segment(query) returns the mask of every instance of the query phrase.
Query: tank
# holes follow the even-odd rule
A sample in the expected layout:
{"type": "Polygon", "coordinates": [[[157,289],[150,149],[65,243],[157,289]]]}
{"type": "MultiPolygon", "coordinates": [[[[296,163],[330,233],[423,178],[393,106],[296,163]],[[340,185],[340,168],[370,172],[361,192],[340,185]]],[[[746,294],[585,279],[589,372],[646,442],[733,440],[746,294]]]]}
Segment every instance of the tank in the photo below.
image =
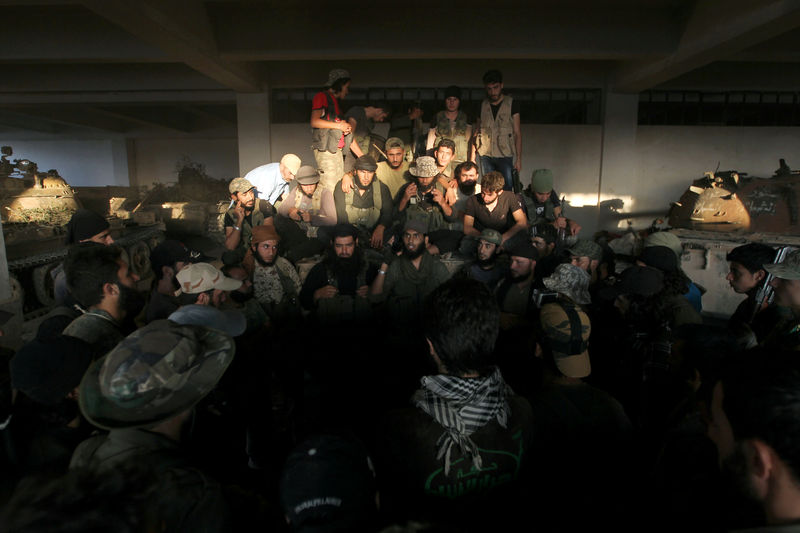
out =
{"type": "Polygon", "coordinates": [[[797,209],[800,204],[800,172],[792,171],[784,159],[780,159],[780,165],[771,178],[750,177],[735,170],[720,172],[706,172],[703,178],[694,181],[677,202],[672,204],[669,214],[669,224],[674,227],[705,231],[726,232],[765,232],[800,235],[800,217],[797,209]]]}
{"type": "Polygon", "coordinates": [[[12,147],[4,146],[0,150],[0,217],[2,221],[9,272],[21,288],[23,302],[22,309],[25,320],[31,320],[46,313],[55,303],[53,295],[53,273],[66,255],[66,224],[78,207],[86,207],[107,216],[114,241],[125,250],[131,269],[146,281],[149,276],[149,250],[164,239],[163,225],[151,217],[142,221],[124,220],[114,216],[101,206],[82,204],[80,192],[70,186],[57,170],[39,171],[37,164],[27,159],[9,159],[13,154],[12,147]]]}

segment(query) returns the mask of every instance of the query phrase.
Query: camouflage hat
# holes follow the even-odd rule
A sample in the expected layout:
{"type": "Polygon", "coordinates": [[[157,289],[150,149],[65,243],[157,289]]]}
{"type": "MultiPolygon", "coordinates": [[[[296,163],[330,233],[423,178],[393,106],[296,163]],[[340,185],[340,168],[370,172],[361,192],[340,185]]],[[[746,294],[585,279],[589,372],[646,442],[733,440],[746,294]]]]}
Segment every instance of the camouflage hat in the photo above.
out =
{"type": "Polygon", "coordinates": [[[79,403],[82,414],[93,424],[105,429],[152,427],[187,410],[212,391],[232,360],[235,348],[234,341],[221,331],[200,326],[179,325],[167,320],[157,320],[136,331],[124,339],[104,357],[91,365],[84,376],[79,389],[79,403]]]}
{"type": "Polygon", "coordinates": [[[241,177],[237,177],[232,180],[229,185],[229,190],[230,194],[239,193],[244,193],[250,190],[255,188],[250,181],[246,179],[241,177]]]}
{"type": "Polygon", "coordinates": [[[411,165],[409,169],[409,173],[414,176],[424,178],[429,178],[434,177],[439,174],[438,168],[435,159],[430,156],[422,156],[417,158],[415,164],[411,165]]]}
{"type": "Polygon", "coordinates": [[[533,171],[531,181],[531,187],[534,192],[541,193],[550,193],[553,189],[553,183],[554,181],[552,171],[549,169],[537,169],[533,171]]]}
{"type": "Polygon", "coordinates": [[[540,313],[540,320],[542,329],[558,370],[567,377],[580,378],[588,376],[591,372],[591,366],[588,351],[588,340],[591,330],[591,325],[589,317],[579,306],[563,306],[558,303],[549,303],[542,306],[540,313]],[[574,311],[580,322],[580,330],[576,332],[567,310],[574,311]]]}
{"type": "Polygon", "coordinates": [[[195,263],[184,267],[176,274],[176,278],[181,288],[175,294],[198,294],[213,289],[228,291],[237,289],[242,285],[242,281],[227,277],[220,271],[212,265],[207,263],[195,263]]]}
{"type": "Polygon", "coordinates": [[[601,246],[594,242],[586,239],[578,239],[572,247],[568,251],[571,255],[579,257],[588,257],[592,260],[600,260],[602,257],[602,250],[601,246]]]}
{"type": "Polygon", "coordinates": [[[764,265],[765,270],[777,278],[789,280],[795,280],[800,279],[800,250],[795,250],[787,254],[783,262],[764,265]]]}
{"type": "Polygon", "coordinates": [[[373,172],[377,170],[377,164],[375,160],[372,156],[368,155],[363,155],[357,159],[354,166],[354,170],[361,170],[373,172]]]}
{"type": "Polygon", "coordinates": [[[498,246],[502,244],[502,235],[496,230],[490,228],[486,228],[480,233],[479,239],[485,240],[485,241],[498,246]]]}
{"type": "Polygon", "coordinates": [[[670,248],[679,259],[681,257],[683,250],[683,246],[679,238],[675,234],[665,231],[658,231],[660,232],[653,233],[647,236],[644,241],[644,247],[663,246],[670,248]]]}
{"type": "Polygon", "coordinates": [[[306,165],[299,168],[296,173],[295,179],[299,185],[309,185],[318,183],[320,180],[320,174],[314,167],[309,165],[306,165]]]}
{"type": "Polygon", "coordinates": [[[588,289],[590,281],[590,276],[586,271],[577,266],[567,263],[558,265],[551,276],[543,279],[544,286],[549,290],[568,296],[573,302],[584,305],[591,303],[591,298],[588,289]]]}
{"type": "Polygon", "coordinates": [[[324,86],[325,87],[331,87],[337,80],[345,78],[350,78],[350,75],[348,71],[343,69],[333,69],[328,73],[328,78],[324,86]]]}
{"type": "Polygon", "coordinates": [[[385,148],[387,152],[391,149],[396,148],[400,148],[405,150],[405,144],[403,140],[398,137],[391,137],[385,141],[385,148]]]}

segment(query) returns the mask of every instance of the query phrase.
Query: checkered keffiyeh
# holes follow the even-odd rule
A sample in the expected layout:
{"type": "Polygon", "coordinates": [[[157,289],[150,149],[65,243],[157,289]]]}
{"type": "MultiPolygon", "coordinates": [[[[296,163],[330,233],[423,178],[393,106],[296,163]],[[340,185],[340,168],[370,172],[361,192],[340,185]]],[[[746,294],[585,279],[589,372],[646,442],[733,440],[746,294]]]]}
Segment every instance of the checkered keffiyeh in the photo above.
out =
{"type": "Polygon", "coordinates": [[[499,369],[495,368],[491,374],[482,378],[462,378],[445,375],[426,376],[421,379],[422,388],[415,393],[413,401],[415,405],[435,419],[446,430],[437,441],[437,459],[445,459],[445,475],[449,474],[453,444],[457,445],[462,452],[470,456],[476,469],[481,469],[482,460],[477,446],[469,436],[494,419],[505,429],[510,412],[507,398],[512,392],[503,379],[499,369]]]}

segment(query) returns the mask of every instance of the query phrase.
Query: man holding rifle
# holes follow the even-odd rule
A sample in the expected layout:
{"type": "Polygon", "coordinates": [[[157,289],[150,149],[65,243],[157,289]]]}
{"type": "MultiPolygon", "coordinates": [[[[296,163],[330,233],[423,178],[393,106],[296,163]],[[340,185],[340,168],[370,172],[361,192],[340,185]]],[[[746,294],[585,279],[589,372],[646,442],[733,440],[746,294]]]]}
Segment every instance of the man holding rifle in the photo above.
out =
{"type": "Polygon", "coordinates": [[[765,269],[765,265],[779,263],[782,257],[778,256],[773,248],[765,244],[759,243],[749,243],[735,248],[728,253],[726,258],[730,263],[730,272],[725,276],[731,287],[736,293],[747,295],[746,299],[741,302],[729,320],[729,325],[735,329],[745,325],[749,326],[755,335],[756,341],[760,342],[775,324],[776,320],[775,306],[771,304],[773,288],[768,284],[767,279],[769,275],[765,269]]]}
{"type": "Polygon", "coordinates": [[[763,265],[770,278],[766,280],[774,293],[774,301],[777,306],[786,308],[779,320],[772,322],[776,324],[760,344],[777,348],[800,350],[800,250],[794,250],[785,254],[785,258],[781,262],[780,253],[775,263],[763,265]]]}

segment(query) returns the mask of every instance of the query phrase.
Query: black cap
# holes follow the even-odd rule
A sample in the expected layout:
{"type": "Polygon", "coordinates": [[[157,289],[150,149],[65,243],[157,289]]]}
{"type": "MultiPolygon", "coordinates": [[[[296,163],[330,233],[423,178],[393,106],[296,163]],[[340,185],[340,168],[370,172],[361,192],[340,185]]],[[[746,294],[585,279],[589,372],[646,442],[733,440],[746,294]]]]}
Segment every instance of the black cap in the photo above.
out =
{"type": "Polygon", "coordinates": [[[66,226],[67,230],[67,244],[75,244],[88,239],[102,232],[110,227],[109,222],[102,216],[92,211],[81,208],[75,212],[66,226]]]}

